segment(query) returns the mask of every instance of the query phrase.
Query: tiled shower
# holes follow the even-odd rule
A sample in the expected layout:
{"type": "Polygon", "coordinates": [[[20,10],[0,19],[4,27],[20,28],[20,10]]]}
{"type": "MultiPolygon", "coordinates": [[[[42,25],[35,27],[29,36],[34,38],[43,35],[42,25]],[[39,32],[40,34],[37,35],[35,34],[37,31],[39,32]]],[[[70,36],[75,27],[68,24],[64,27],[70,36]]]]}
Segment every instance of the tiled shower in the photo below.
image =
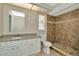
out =
{"type": "Polygon", "coordinates": [[[65,52],[70,54],[71,55],[79,55],[79,9],[75,9],[77,10],[74,10],[70,12],[63,14],[59,16],[53,17],[55,16],[48,16],[48,38],[47,36],[48,40],[49,41],[53,43],[53,45],[57,46],[57,47],[65,52]]]}

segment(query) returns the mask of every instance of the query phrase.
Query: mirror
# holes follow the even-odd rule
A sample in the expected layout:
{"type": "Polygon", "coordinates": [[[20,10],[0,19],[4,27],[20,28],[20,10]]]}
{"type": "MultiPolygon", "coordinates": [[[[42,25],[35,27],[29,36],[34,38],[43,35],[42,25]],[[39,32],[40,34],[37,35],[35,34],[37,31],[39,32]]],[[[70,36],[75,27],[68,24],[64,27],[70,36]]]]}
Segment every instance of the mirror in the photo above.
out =
{"type": "Polygon", "coordinates": [[[12,10],[10,10],[9,13],[9,32],[23,32],[25,28],[25,13],[20,11],[12,10]]]}

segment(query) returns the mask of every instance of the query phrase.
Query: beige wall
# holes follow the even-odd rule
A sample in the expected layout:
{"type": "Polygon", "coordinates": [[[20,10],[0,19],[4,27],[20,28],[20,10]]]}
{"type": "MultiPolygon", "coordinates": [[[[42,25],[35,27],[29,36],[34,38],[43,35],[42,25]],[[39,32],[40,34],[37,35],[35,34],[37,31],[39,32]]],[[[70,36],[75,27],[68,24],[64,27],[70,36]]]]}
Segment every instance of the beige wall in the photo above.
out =
{"type": "Polygon", "coordinates": [[[3,23],[2,25],[3,21],[2,18],[3,20],[3,6],[4,5],[0,4],[0,35],[4,34],[3,33],[3,23]]]}

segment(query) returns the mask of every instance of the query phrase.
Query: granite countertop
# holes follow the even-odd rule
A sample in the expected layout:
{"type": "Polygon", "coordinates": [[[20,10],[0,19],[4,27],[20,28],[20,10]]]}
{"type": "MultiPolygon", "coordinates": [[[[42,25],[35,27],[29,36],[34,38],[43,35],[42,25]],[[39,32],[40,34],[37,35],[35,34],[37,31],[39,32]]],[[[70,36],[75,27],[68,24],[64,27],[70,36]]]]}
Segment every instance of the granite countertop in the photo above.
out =
{"type": "Polygon", "coordinates": [[[33,36],[35,35],[31,36],[33,35],[29,36],[25,36],[13,37],[9,36],[11,37],[7,36],[9,37],[4,37],[0,38],[0,42],[4,42],[13,41],[24,40],[33,39],[40,38],[37,36],[33,36]]]}
{"type": "Polygon", "coordinates": [[[31,40],[36,39],[38,39],[38,37],[34,37],[36,38],[28,38],[16,39],[0,39],[0,42],[4,42],[13,41],[25,40],[33,39],[31,40]]]}

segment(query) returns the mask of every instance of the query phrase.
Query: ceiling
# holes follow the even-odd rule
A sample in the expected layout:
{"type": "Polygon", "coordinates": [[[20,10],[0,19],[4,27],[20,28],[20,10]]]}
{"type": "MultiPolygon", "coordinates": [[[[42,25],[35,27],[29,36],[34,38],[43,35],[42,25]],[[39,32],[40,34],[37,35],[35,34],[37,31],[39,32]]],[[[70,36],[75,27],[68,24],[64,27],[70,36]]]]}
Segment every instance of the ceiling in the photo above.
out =
{"type": "Polygon", "coordinates": [[[52,9],[46,8],[43,6],[40,7],[40,5],[38,6],[32,3],[9,3],[9,4],[17,6],[31,10],[44,13],[47,14],[48,14],[49,10],[50,12],[51,10],[52,9]]]}
{"type": "Polygon", "coordinates": [[[47,14],[54,16],[58,16],[62,14],[66,13],[79,8],[79,4],[77,3],[35,3],[35,5],[46,8],[52,10],[47,14]]]}
{"type": "Polygon", "coordinates": [[[47,13],[49,15],[54,16],[58,16],[62,14],[66,13],[79,8],[79,3],[11,3],[11,4],[22,7],[36,11],[47,13]]]}

